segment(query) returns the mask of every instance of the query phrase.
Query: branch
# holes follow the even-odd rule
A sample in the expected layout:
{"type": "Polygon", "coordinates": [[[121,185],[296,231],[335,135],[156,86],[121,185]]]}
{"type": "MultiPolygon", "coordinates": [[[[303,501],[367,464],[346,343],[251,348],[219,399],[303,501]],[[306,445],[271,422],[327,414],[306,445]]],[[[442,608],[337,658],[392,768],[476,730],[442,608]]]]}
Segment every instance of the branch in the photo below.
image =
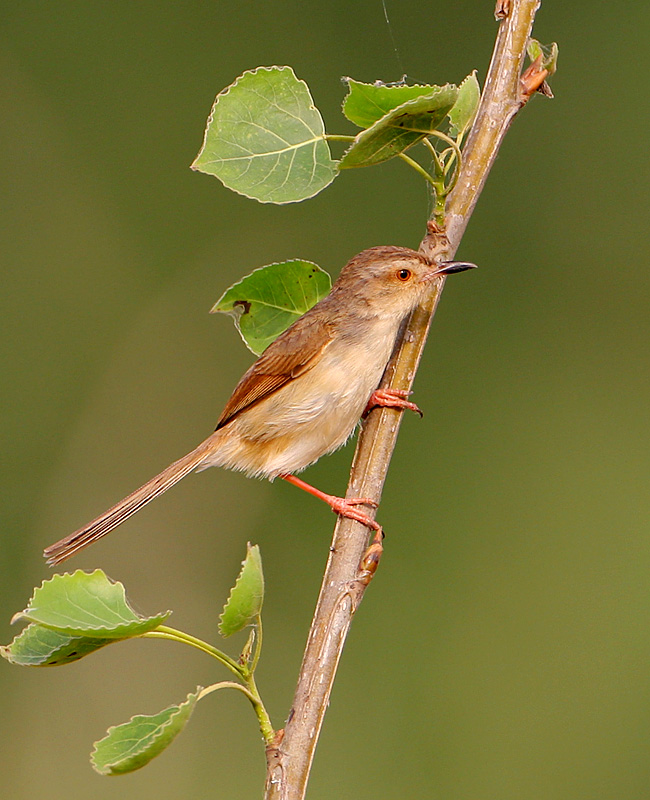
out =
{"type": "MultiPolygon", "coordinates": [[[[302,664],[296,692],[285,730],[267,750],[266,800],[303,800],[317,742],[345,639],[353,617],[376,568],[382,545],[376,539],[369,549],[367,528],[357,522],[340,517],[336,524],[330,553],[302,664]]],[[[542,0],[498,0],[497,9],[501,21],[485,86],[475,122],[464,151],[462,168],[456,185],[447,202],[445,234],[431,219],[420,249],[430,257],[441,259],[453,257],[511,121],[535,88],[533,81],[522,85],[520,79],[522,65],[535,14],[542,0]]],[[[359,437],[346,497],[369,497],[379,502],[401,421],[401,412],[385,407],[370,414],[359,437]]],[[[403,328],[381,385],[410,391],[444,282],[444,277],[432,289],[432,293],[412,315],[403,328]]]]}

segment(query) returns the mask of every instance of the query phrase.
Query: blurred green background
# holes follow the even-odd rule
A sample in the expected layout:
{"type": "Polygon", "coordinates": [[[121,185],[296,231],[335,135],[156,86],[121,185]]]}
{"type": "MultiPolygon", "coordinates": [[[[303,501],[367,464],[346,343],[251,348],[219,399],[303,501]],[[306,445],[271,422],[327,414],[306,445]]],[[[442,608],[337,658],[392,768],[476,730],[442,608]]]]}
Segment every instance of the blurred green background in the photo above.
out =
{"type": "MultiPolygon", "coordinates": [[[[546,1],[538,15],[537,38],[560,43],[560,70],[553,80],[554,101],[535,98],[510,131],[458,254],[482,269],[448,282],[414,395],[427,414],[406,419],[379,513],[388,535],[384,562],[351,630],[314,768],[310,800],[422,797],[449,800],[638,800],[650,796],[650,541],[647,453],[650,276],[647,267],[648,106],[644,90],[649,6],[546,1]]],[[[207,436],[250,357],[229,320],[206,313],[227,285],[260,264],[292,257],[311,259],[335,274],[352,254],[376,244],[418,245],[430,203],[422,181],[400,163],[346,173],[313,201],[282,207],[260,205],[225,190],[216,179],[189,171],[214,95],[248,67],[289,63],[306,80],[331,132],[351,132],[340,112],[342,74],[365,80],[459,81],[474,67],[484,79],[496,29],[491,2],[420,3],[386,0],[398,59],[380,0],[357,2],[47,2],[3,3],[0,48],[2,203],[1,249],[2,500],[0,604],[3,642],[15,634],[8,621],[48,573],[39,551],[114,502],[207,436]]],[[[240,695],[219,693],[204,701],[178,742],[147,769],[126,778],[99,778],[87,763],[91,742],[134,713],[153,713],[220,676],[209,659],[177,645],[145,641],[119,645],[61,670],[19,669],[0,662],[0,773],[7,798],[260,798],[265,766],[254,716],[240,695]]],[[[102,569],[125,584],[136,607],[147,613],[173,608],[173,625],[214,640],[218,614],[250,540],[261,545],[267,580],[265,646],[259,684],[278,727],[288,710],[334,520],[325,507],[292,488],[211,469],[187,480],[69,566],[102,569]]],[[[310,469],[306,477],[327,491],[344,491],[351,446],[310,469]]]]}

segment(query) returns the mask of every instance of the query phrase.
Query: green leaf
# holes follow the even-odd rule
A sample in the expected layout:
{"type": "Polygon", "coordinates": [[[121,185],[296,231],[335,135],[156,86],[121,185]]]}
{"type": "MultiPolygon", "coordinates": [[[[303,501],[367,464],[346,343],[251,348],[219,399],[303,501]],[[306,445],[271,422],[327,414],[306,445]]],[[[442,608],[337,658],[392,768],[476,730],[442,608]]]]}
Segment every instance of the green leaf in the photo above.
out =
{"type": "Polygon", "coordinates": [[[458,90],[456,86],[449,84],[442,87],[437,87],[427,95],[410,100],[395,108],[366,130],[359,133],[339,164],[341,168],[349,168],[374,165],[392,158],[420,141],[438,127],[456,101],[458,90]]]}
{"type": "Polygon", "coordinates": [[[451,123],[449,132],[452,137],[456,138],[462,135],[465,131],[473,122],[478,106],[480,99],[480,88],[476,74],[476,69],[462,81],[459,87],[457,99],[454,105],[448,115],[451,123]]]}
{"type": "Polygon", "coordinates": [[[554,74],[557,68],[557,61],[559,53],[558,45],[554,42],[547,46],[541,44],[538,40],[530,38],[528,42],[527,49],[528,56],[531,62],[535,61],[540,56],[542,57],[541,68],[548,70],[549,76],[554,74]]]}
{"type": "Polygon", "coordinates": [[[102,775],[118,775],[134,771],[144,766],[163,751],[184,728],[192,713],[200,695],[201,687],[197,687],[196,693],[188,695],[186,701],[179,705],[173,705],[154,715],[138,715],[131,718],[128,722],[108,729],[107,736],[95,743],[91,758],[92,767],[102,775]]]}
{"type": "Polygon", "coordinates": [[[72,636],[43,626],[36,623],[31,623],[7,646],[0,647],[0,655],[13,664],[24,666],[57,666],[73,662],[117,640],[110,639],[72,636]]]}
{"type": "Polygon", "coordinates": [[[344,78],[348,85],[349,92],[343,103],[343,113],[352,122],[362,128],[368,128],[395,108],[412,99],[429,95],[440,87],[432,85],[406,85],[392,86],[379,83],[369,84],[356,81],[350,78],[344,78]]]}
{"type": "Polygon", "coordinates": [[[291,68],[273,66],[247,71],[217,96],[208,120],[203,145],[191,168],[217,176],[227,188],[259,201],[280,204],[300,201],[315,195],[332,182],[337,174],[337,162],[333,160],[325,136],[323,120],[313,101],[306,83],[298,79],[291,68]]]}
{"type": "Polygon", "coordinates": [[[255,270],[228,289],[211,309],[211,313],[222,312],[232,316],[242,338],[251,351],[258,355],[281,333],[329,292],[331,287],[330,275],[312,262],[295,259],[286,262],[270,264],[255,270]]]}
{"type": "Polygon", "coordinates": [[[264,581],[262,569],[260,550],[258,545],[251,546],[249,542],[247,546],[247,554],[240,573],[235,585],[232,589],[228,600],[220,617],[219,631],[225,638],[239,631],[252,622],[261,612],[264,596],[264,581]]]}
{"type": "Polygon", "coordinates": [[[167,612],[150,617],[144,617],[136,613],[126,601],[124,585],[111,581],[101,569],[90,573],[79,570],[72,574],[56,574],[35,590],[27,608],[15,616],[73,636],[89,636],[102,639],[121,639],[137,636],[156,627],[166,620],[171,612],[167,612]]]}

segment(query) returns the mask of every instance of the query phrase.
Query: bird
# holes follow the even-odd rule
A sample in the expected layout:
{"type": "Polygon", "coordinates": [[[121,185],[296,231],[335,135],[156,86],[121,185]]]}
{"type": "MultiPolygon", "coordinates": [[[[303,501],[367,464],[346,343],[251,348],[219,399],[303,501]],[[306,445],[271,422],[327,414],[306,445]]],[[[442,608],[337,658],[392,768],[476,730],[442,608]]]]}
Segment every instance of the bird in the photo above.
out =
{"type": "Polygon", "coordinates": [[[397,246],[376,246],[355,255],[342,270],[329,293],[275,339],[244,374],[234,390],[219,419],[215,431],[198,446],[95,519],[44,550],[48,565],[55,566],[104,536],[193,471],[219,466],[245,473],[248,477],[281,478],[325,501],[336,513],[356,520],[378,532],[381,526],[359,507],[365,504],[376,505],[367,498],[341,498],[321,491],[295,476],[322,456],[338,449],[350,438],[363,414],[376,405],[420,411],[403,391],[378,388],[392,352],[401,323],[426,295],[435,279],[476,267],[468,262],[449,261],[436,264],[419,251],[397,246]]]}

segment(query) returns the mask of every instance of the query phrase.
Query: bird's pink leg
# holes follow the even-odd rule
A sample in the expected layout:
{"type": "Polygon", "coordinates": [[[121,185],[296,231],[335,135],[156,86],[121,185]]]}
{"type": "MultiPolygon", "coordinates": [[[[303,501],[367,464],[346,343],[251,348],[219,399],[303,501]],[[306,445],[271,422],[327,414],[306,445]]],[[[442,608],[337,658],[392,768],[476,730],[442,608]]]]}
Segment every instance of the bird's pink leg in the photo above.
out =
{"type": "Polygon", "coordinates": [[[394,389],[377,389],[371,395],[363,415],[364,419],[374,407],[389,407],[402,410],[407,409],[411,410],[417,413],[422,417],[423,413],[419,407],[406,399],[409,395],[409,391],[394,389]]]}
{"type": "Polygon", "coordinates": [[[374,507],[378,504],[369,498],[343,498],[327,494],[321,491],[293,475],[289,474],[283,474],[278,476],[299,488],[326,502],[332,509],[336,513],[340,515],[357,521],[376,531],[381,532],[382,528],[376,521],[360,510],[356,506],[366,504],[374,507]]]}

